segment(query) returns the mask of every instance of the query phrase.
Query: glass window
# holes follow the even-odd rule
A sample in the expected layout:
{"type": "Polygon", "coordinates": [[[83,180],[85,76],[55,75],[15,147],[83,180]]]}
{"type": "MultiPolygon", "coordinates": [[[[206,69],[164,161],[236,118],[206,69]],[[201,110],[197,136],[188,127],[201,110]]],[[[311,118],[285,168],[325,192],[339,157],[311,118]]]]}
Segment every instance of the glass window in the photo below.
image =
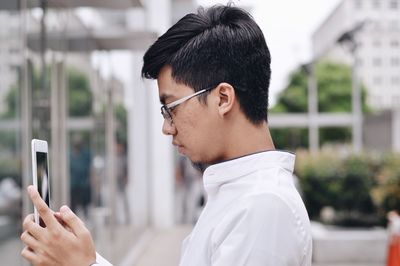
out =
{"type": "Polygon", "coordinates": [[[20,79],[21,65],[16,65],[23,61],[20,45],[15,45],[21,43],[21,36],[14,33],[20,31],[20,21],[22,12],[12,12],[0,9],[0,22],[1,26],[0,35],[0,127],[0,251],[1,265],[17,266],[22,265],[22,258],[20,254],[22,246],[19,236],[21,229],[23,191],[22,187],[23,179],[22,165],[24,156],[21,153],[21,112],[21,102],[22,80],[20,79]],[[14,51],[12,54],[8,51],[14,51]]]}
{"type": "Polygon", "coordinates": [[[399,41],[397,40],[393,40],[390,42],[390,46],[394,48],[400,47],[399,46],[399,41]]]}
{"type": "Polygon", "coordinates": [[[372,3],[373,8],[376,9],[380,8],[381,6],[381,1],[379,0],[373,0],[372,3]]]}
{"type": "Polygon", "coordinates": [[[391,66],[399,66],[400,64],[400,58],[398,57],[392,57],[391,60],[391,66]]]}
{"type": "Polygon", "coordinates": [[[394,108],[398,108],[398,107],[400,104],[400,95],[395,95],[394,97],[393,95],[392,101],[392,105],[394,108]]]}
{"type": "Polygon", "coordinates": [[[382,65],[382,59],[380,58],[373,58],[372,62],[373,66],[377,67],[382,65]]]}
{"type": "Polygon", "coordinates": [[[382,31],[383,29],[382,23],[380,21],[377,21],[373,22],[373,29],[376,31],[382,31]]]}
{"type": "Polygon", "coordinates": [[[398,0],[391,0],[389,5],[390,9],[398,9],[398,0]]]}
{"type": "Polygon", "coordinates": [[[354,5],[356,9],[362,9],[362,0],[355,0],[354,5]]]}
{"type": "Polygon", "coordinates": [[[400,83],[400,77],[398,76],[393,76],[391,79],[391,84],[394,85],[399,85],[400,83]]]}
{"type": "Polygon", "coordinates": [[[389,29],[393,31],[395,31],[399,30],[400,26],[399,28],[399,21],[397,20],[393,20],[389,21],[389,29]]]}
{"type": "Polygon", "coordinates": [[[381,85],[382,83],[382,77],[378,76],[377,76],[373,78],[373,83],[376,85],[381,85]]]}
{"type": "Polygon", "coordinates": [[[373,47],[377,48],[380,47],[381,47],[381,41],[376,39],[376,40],[373,41],[373,47]]]}

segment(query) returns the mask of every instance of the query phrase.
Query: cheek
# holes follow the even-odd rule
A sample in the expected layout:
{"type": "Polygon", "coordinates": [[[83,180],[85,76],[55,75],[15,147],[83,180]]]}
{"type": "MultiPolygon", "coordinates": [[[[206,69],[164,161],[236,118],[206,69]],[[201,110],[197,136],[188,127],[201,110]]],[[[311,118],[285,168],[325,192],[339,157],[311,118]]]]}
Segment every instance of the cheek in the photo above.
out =
{"type": "Polygon", "coordinates": [[[204,126],[203,116],[202,115],[201,110],[197,110],[196,108],[191,109],[187,108],[184,112],[177,114],[176,119],[176,123],[177,127],[178,135],[181,135],[181,137],[187,137],[194,136],[201,133],[204,126]]]}
{"type": "Polygon", "coordinates": [[[213,141],[218,133],[218,124],[215,120],[213,115],[209,113],[206,107],[199,106],[195,106],[189,110],[187,109],[185,113],[179,114],[177,122],[177,134],[178,138],[185,142],[192,147],[200,151],[211,146],[209,145],[214,145],[213,141]]]}
{"type": "Polygon", "coordinates": [[[196,147],[197,151],[207,158],[203,158],[211,161],[213,157],[218,156],[219,151],[221,150],[221,145],[224,143],[220,139],[220,131],[218,125],[212,122],[210,118],[205,120],[199,120],[195,127],[194,132],[192,136],[193,146],[196,147]]]}

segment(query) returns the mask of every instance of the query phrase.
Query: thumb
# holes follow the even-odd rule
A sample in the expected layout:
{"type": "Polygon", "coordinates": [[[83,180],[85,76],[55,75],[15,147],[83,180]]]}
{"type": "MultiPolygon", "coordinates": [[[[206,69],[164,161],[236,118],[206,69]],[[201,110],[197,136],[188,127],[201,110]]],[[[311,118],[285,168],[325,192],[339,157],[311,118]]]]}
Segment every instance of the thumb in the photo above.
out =
{"type": "Polygon", "coordinates": [[[79,236],[86,232],[86,229],[83,222],[82,222],[68,206],[65,205],[60,208],[61,220],[71,229],[74,234],[74,235],[79,236]]]}

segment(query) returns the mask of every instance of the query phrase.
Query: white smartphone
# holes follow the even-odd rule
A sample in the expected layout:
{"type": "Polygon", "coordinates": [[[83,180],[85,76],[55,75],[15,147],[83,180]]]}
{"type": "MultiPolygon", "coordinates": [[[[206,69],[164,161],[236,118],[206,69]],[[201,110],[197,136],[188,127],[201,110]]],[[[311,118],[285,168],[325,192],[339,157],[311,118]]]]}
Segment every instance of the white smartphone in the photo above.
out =
{"type": "MultiPolygon", "coordinates": [[[[33,185],[38,191],[40,195],[45,202],[50,208],[50,181],[49,174],[48,151],[48,146],[47,141],[35,139],[32,139],[31,143],[32,159],[32,167],[33,185]]],[[[34,216],[35,222],[39,224],[43,227],[45,227],[45,224],[39,216],[37,209],[34,206],[34,216]]]]}

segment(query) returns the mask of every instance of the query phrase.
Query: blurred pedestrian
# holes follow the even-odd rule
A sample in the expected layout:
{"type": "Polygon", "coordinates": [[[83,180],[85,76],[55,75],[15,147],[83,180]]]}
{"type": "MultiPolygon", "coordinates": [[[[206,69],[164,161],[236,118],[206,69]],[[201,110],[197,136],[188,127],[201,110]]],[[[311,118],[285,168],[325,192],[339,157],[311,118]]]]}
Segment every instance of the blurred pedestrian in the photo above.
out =
{"type": "Polygon", "coordinates": [[[400,266],[400,216],[398,212],[394,210],[392,211],[391,211],[387,214],[388,222],[389,244],[388,249],[387,266],[400,266]]]}
{"type": "Polygon", "coordinates": [[[128,183],[128,169],[126,151],[125,145],[121,142],[117,142],[116,147],[116,165],[117,187],[117,202],[118,208],[117,217],[120,224],[130,224],[130,208],[127,193],[126,191],[128,183]]]}
{"type": "Polygon", "coordinates": [[[70,187],[71,209],[75,212],[79,210],[82,211],[86,219],[88,216],[88,208],[91,201],[91,154],[88,148],[84,143],[82,135],[77,133],[72,136],[72,147],[71,147],[69,160],[70,166],[70,187]]]}
{"type": "Polygon", "coordinates": [[[195,168],[187,157],[183,156],[179,156],[177,164],[176,175],[176,195],[178,203],[177,206],[178,221],[181,223],[196,223],[198,216],[198,211],[202,206],[200,205],[203,196],[202,179],[202,173],[199,169],[195,168]]]}
{"type": "MultiPolygon", "coordinates": [[[[157,79],[162,113],[164,120],[162,132],[170,137],[180,153],[188,157],[192,162],[209,165],[202,177],[207,196],[206,204],[192,232],[183,242],[180,266],[204,266],[208,265],[239,266],[243,265],[258,266],[311,266],[312,244],[310,222],[303,202],[293,182],[293,174],[295,155],[289,152],[275,150],[268,126],[267,117],[271,58],[266,42],[260,28],[246,11],[232,6],[218,5],[207,9],[199,9],[197,13],[186,15],[161,36],[144,54],[142,74],[146,78],[157,79]]],[[[67,207],[62,207],[59,219],[66,222],[76,237],[70,237],[71,233],[61,227],[50,210],[46,208],[34,189],[29,187],[29,195],[45,221],[52,225],[42,230],[46,236],[45,241],[35,233],[40,229],[29,216],[25,220],[24,227],[25,231],[21,237],[27,246],[21,254],[33,263],[40,261],[59,263],[58,257],[66,258],[62,265],[90,265],[96,258],[93,244],[86,228],[67,207]],[[49,241],[53,245],[44,245],[49,241]]]]}

